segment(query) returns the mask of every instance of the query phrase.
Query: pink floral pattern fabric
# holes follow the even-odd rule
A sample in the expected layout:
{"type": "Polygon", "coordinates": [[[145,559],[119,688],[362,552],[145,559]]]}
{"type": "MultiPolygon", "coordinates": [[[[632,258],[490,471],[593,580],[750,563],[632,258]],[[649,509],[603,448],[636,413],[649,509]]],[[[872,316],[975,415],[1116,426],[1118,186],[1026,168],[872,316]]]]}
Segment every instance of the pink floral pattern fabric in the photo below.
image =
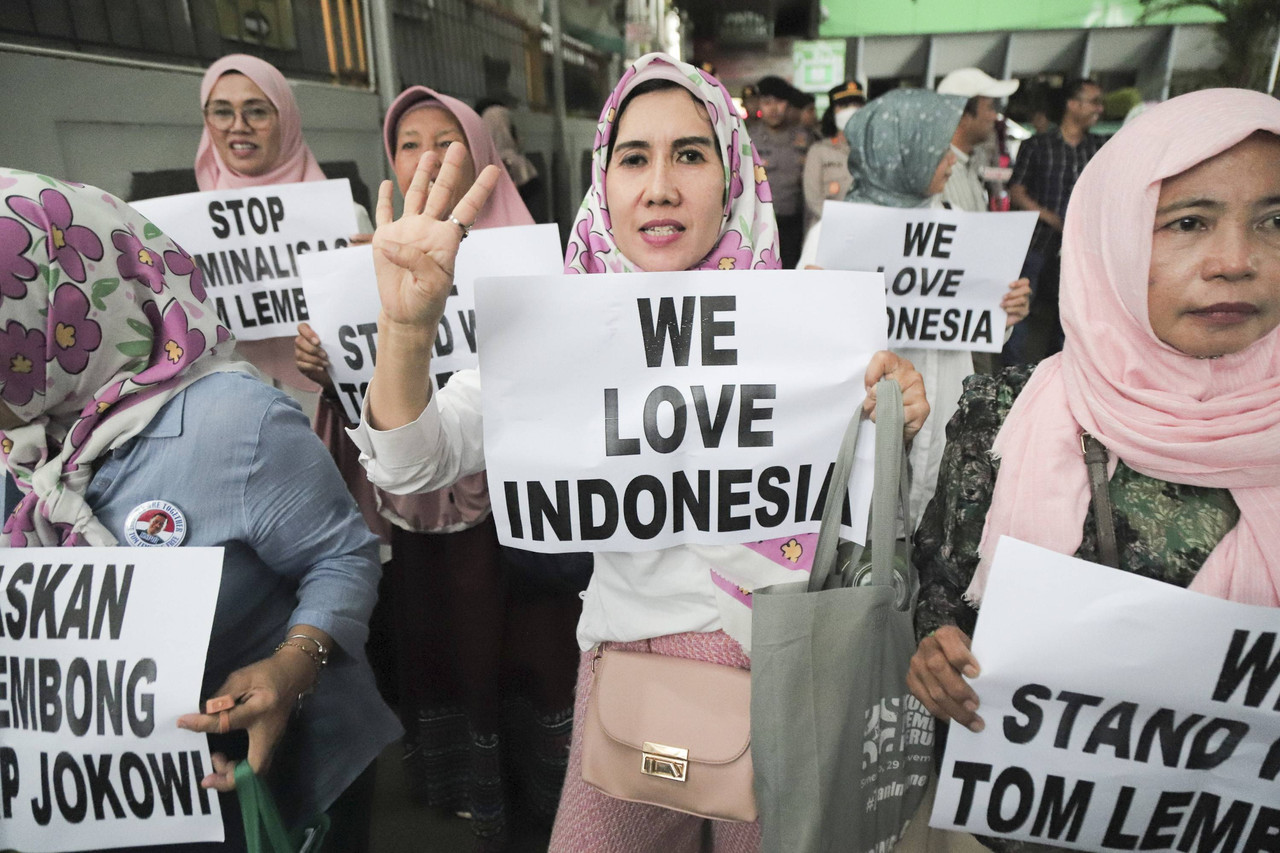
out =
{"type": "Polygon", "coordinates": [[[621,254],[613,238],[606,201],[607,157],[618,108],[635,86],[652,79],[670,80],[686,88],[705,105],[714,129],[725,170],[724,213],[719,241],[695,269],[715,270],[780,268],[777,253],[777,227],[763,166],[727,90],[717,79],[694,67],[664,54],[652,53],[640,58],[624,73],[601,111],[594,142],[590,186],[570,233],[565,262],[566,273],[610,273],[640,271],[638,266],[621,254]],[[755,186],[756,193],[743,192],[745,186],[755,186]]]}
{"type": "Polygon", "coordinates": [[[13,515],[4,522],[0,546],[114,545],[116,538],[99,523],[82,497],[92,474],[93,461],[141,431],[164,403],[192,382],[212,372],[245,369],[230,358],[235,344],[206,299],[200,272],[188,254],[125,203],[99,190],[17,170],[0,170],[0,399],[25,425],[0,433],[0,455],[23,495],[13,515]]]}
{"type": "Polygon", "coordinates": [[[121,277],[145,284],[156,294],[163,293],[165,267],[160,253],[146,247],[137,236],[127,231],[117,231],[112,234],[112,243],[119,252],[116,262],[121,277]]]}
{"type": "Polygon", "coordinates": [[[31,244],[31,235],[27,228],[20,223],[11,219],[0,219],[0,301],[6,297],[21,298],[26,294],[27,289],[26,282],[32,280],[37,273],[37,266],[25,255],[31,244]]]}
{"type": "Polygon", "coordinates": [[[73,214],[66,196],[54,189],[45,189],[34,199],[18,196],[8,196],[8,207],[27,222],[44,232],[47,243],[45,247],[50,264],[57,263],[69,278],[78,282],[85,281],[86,272],[84,259],[101,260],[103,256],[102,242],[92,230],[73,222],[73,214]]]}

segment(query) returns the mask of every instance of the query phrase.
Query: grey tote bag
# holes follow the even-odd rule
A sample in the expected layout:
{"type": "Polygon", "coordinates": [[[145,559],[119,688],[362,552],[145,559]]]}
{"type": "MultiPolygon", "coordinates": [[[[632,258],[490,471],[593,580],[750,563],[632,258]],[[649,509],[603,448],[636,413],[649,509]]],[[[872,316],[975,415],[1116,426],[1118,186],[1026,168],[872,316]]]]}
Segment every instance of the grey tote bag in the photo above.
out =
{"type": "Polygon", "coordinates": [[[920,803],[932,769],[934,720],[906,688],[906,673],[916,646],[913,626],[916,580],[909,558],[895,560],[898,507],[906,518],[909,477],[902,437],[903,412],[901,387],[884,379],[877,386],[876,462],[870,535],[871,567],[862,566],[860,546],[839,543],[839,530],[861,417],[855,416],[843,440],[826,503],[810,581],[777,585],[754,590],[752,620],[751,723],[755,785],[765,853],[816,853],[823,851],[890,851],[920,803]]]}

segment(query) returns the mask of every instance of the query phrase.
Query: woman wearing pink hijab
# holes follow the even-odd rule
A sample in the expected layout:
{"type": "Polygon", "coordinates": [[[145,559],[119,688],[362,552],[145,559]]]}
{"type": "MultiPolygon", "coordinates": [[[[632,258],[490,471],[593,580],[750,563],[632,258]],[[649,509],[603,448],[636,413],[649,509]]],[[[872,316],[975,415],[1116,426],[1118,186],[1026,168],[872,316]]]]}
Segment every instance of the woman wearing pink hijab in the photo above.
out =
{"type": "MultiPolygon", "coordinates": [[[[1280,607],[1280,327],[1280,102],[1256,91],[1221,89],[1188,94],[1151,108],[1116,134],[1083,171],[1071,200],[1064,229],[1062,307],[1065,350],[1034,368],[1012,368],[995,377],[973,377],[952,423],[937,492],[918,530],[916,557],[921,583],[916,626],[922,638],[909,675],[914,694],[937,716],[981,731],[980,695],[960,677],[979,672],[969,644],[996,542],[1001,534],[1218,597],[1256,605],[1280,607]],[[1113,537],[1091,507],[1089,473],[1081,452],[1082,433],[1092,436],[1105,448],[1113,537]]],[[[1022,841],[984,840],[997,851],[1031,850],[1022,841]]]]}
{"type": "MultiPolygon", "coordinates": [[[[274,66],[258,58],[236,53],[217,60],[205,71],[200,94],[205,123],[194,166],[199,190],[231,189],[327,179],[303,138],[299,109],[288,82],[274,66]]],[[[300,391],[317,392],[320,387],[300,373],[294,365],[292,341],[287,337],[237,342],[237,351],[276,382],[300,391]]],[[[361,233],[373,230],[366,212],[357,206],[357,218],[361,233]]]]}
{"type": "MultiPolygon", "coordinates": [[[[325,388],[317,411],[316,430],[329,448],[366,517],[393,547],[383,592],[394,626],[406,772],[414,799],[471,816],[473,830],[485,849],[499,849],[505,840],[510,808],[504,793],[503,766],[520,776],[520,789],[530,810],[549,822],[554,813],[566,763],[577,655],[572,633],[581,607],[575,590],[541,588],[506,570],[494,527],[485,472],[470,474],[444,489],[413,495],[394,495],[372,487],[344,428],[350,426],[333,394],[327,357],[311,327],[301,324],[294,346],[298,369],[325,388]],[[526,689],[519,693],[503,686],[514,672],[526,689]]],[[[452,145],[465,149],[450,205],[455,207],[487,165],[499,167],[496,185],[476,217],[474,228],[530,225],[534,223],[479,116],[462,101],[416,85],[395,99],[384,120],[384,146],[402,194],[407,192],[422,154],[432,150],[442,159],[452,145]]]]}

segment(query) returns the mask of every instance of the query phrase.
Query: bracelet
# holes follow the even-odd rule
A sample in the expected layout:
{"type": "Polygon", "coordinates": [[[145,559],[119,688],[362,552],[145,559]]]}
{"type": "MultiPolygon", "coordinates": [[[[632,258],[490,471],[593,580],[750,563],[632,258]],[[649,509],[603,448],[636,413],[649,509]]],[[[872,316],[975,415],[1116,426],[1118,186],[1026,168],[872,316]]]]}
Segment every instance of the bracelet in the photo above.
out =
{"type": "MultiPolygon", "coordinates": [[[[276,646],[274,651],[277,653],[285,647],[295,648],[307,656],[311,661],[315,668],[315,672],[316,680],[318,681],[320,674],[327,662],[327,656],[311,649],[291,637],[282,642],[276,646]]],[[[322,651],[324,646],[319,646],[322,651]]]]}
{"type": "Polygon", "coordinates": [[[319,661],[319,666],[326,666],[329,660],[330,650],[321,642],[316,638],[306,634],[296,633],[287,636],[285,642],[298,639],[307,641],[315,645],[319,661]]]}

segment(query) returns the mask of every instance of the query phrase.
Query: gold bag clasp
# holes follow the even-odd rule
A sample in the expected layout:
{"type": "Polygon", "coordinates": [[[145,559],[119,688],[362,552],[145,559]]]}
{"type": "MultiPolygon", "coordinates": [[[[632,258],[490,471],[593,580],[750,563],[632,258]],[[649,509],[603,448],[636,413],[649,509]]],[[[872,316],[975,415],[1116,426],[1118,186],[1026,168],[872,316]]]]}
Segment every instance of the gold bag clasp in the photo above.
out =
{"type": "Polygon", "coordinates": [[[688,750],[645,741],[642,748],[642,765],[641,770],[643,774],[683,783],[687,780],[688,750]]]}

